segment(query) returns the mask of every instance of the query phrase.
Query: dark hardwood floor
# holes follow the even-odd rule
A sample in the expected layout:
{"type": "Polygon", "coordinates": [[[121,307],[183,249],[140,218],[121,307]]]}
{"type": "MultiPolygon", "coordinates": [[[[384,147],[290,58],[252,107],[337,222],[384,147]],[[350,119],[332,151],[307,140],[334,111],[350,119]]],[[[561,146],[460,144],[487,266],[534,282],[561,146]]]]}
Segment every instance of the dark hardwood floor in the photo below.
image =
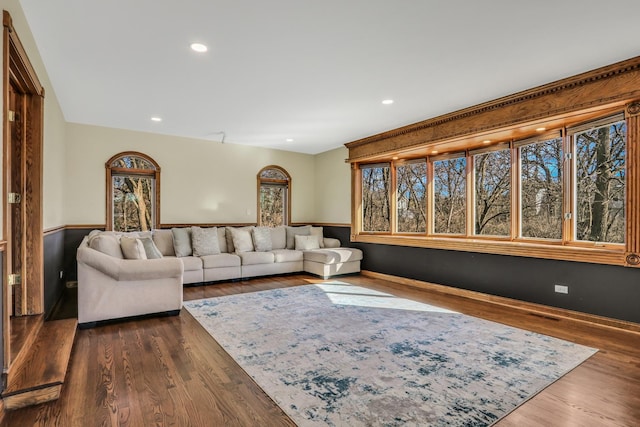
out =
{"type": "MultiPolygon", "coordinates": [[[[152,318],[116,323],[78,331],[67,380],[59,400],[34,407],[5,412],[2,426],[285,426],[295,425],[186,311],[182,310],[180,316],[152,318]]],[[[496,424],[500,427],[514,426],[640,426],[640,334],[564,319],[534,315],[521,310],[410,287],[379,279],[351,275],[340,280],[444,307],[468,314],[600,348],[598,353],[496,424]]],[[[306,274],[184,288],[185,300],[249,292],[314,283],[320,281],[306,274]]]]}

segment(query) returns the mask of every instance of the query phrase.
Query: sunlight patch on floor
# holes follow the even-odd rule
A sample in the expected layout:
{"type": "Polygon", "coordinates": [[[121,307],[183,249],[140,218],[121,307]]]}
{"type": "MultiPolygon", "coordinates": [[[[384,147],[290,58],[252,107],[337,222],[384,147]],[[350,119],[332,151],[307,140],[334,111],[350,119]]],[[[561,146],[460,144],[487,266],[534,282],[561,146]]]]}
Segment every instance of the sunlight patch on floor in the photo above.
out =
{"type": "Polygon", "coordinates": [[[375,308],[380,308],[400,310],[457,314],[457,312],[423,303],[418,302],[394,296],[394,295],[337,281],[321,283],[314,285],[322,290],[333,304],[375,308]]]}

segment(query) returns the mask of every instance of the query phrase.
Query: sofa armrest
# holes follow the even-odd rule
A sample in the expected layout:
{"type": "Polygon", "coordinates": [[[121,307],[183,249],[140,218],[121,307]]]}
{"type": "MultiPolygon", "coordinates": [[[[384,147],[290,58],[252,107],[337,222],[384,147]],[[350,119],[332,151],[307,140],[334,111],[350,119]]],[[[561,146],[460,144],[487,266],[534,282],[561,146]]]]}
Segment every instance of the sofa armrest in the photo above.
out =
{"type": "Polygon", "coordinates": [[[337,248],[341,246],[340,240],[332,238],[323,238],[324,246],[326,248],[337,248]]]}
{"type": "Polygon", "coordinates": [[[184,267],[182,261],[177,258],[167,258],[144,260],[128,260],[115,258],[95,250],[88,247],[80,247],[77,252],[77,261],[87,265],[118,281],[152,280],[172,277],[181,278],[183,274],[184,267]]]}

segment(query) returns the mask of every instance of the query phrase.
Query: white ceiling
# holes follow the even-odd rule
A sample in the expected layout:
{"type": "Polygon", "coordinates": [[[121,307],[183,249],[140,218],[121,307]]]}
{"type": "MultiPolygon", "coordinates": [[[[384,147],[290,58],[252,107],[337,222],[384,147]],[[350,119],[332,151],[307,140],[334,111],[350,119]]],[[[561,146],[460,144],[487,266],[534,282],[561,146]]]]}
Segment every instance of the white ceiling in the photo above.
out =
{"type": "Polygon", "coordinates": [[[72,122],[220,141],[225,132],[225,142],[258,146],[313,154],[332,149],[348,142],[640,55],[638,36],[640,0],[350,0],[20,0],[67,122],[72,122]],[[197,54],[188,47],[193,41],[209,45],[208,53],[197,54]],[[394,99],[394,105],[381,105],[383,99],[394,99]],[[163,117],[160,123],[151,122],[151,116],[163,117]]]}

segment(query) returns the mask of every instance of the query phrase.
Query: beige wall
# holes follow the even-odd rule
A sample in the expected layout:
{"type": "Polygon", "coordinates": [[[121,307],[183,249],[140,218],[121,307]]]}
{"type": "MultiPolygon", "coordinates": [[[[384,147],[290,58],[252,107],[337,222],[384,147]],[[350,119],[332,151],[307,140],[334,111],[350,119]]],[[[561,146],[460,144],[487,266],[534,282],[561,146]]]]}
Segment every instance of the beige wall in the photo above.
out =
{"type": "Polygon", "coordinates": [[[105,162],[115,154],[125,151],[139,151],[153,158],[161,166],[161,223],[211,223],[256,222],[257,188],[256,176],[260,169],[269,165],[277,165],[286,169],[292,177],[292,222],[309,222],[315,220],[315,201],[314,197],[315,161],[314,156],[289,152],[171,136],[68,123],[66,155],[68,166],[65,189],[65,216],[67,224],[105,224],[106,209],[105,162]]]}
{"type": "Polygon", "coordinates": [[[316,208],[314,219],[316,222],[327,223],[350,224],[351,220],[351,178],[350,165],[344,161],[348,158],[348,151],[345,146],[319,154],[315,156],[315,202],[316,208]]]}
{"type": "Polygon", "coordinates": [[[292,176],[292,222],[350,223],[350,168],[344,161],[348,151],[343,147],[314,156],[289,152],[229,144],[69,123],[65,120],[18,0],[2,0],[2,7],[10,13],[19,36],[45,90],[44,151],[44,184],[43,217],[45,230],[67,224],[103,224],[105,220],[105,162],[116,153],[130,150],[143,152],[156,160],[162,168],[161,185],[161,219],[162,223],[256,222],[256,174],[262,167],[273,164],[284,167],[292,176]]]}
{"type": "MultiPolygon", "coordinates": [[[[45,229],[56,227],[65,224],[64,217],[63,197],[64,189],[64,179],[66,166],[65,155],[65,122],[54,91],[52,87],[26,19],[18,0],[2,0],[2,9],[8,11],[12,17],[13,25],[19,37],[45,91],[44,144],[44,174],[43,179],[44,185],[43,218],[45,229]]],[[[2,121],[0,121],[0,131],[2,131],[2,121]]],[[[0,222],[2,213],[0,208],[0,222]]]]}

